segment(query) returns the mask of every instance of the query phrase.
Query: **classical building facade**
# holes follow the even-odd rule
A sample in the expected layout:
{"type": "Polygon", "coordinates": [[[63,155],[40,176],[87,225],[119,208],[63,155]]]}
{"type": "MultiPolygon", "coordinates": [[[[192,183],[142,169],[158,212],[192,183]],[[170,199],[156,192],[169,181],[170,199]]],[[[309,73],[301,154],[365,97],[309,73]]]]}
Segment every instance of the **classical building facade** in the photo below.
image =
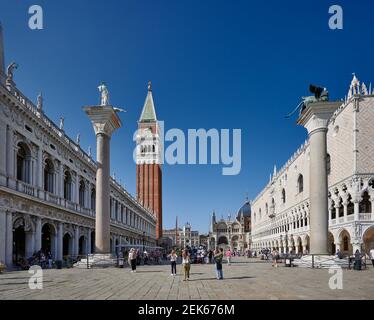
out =
{"type": "Polygon", "coordinates": [[[214,211],[211,217],[210,230],[209,234],[208,245],[209,249],[215,249],[216,247],[229,248],[233,251],[238,251],[243,252],[250,247],[251,239],[251,205],[247,198],[246,201],[238,211],[235,219],[232,219],[230,214],[226,220],[222,217],[218,222],[214,211]]]}
{"type": "MultiPolygon", "coordinates": [[[[59,127],[44,114],[42,98],[39,94],[37,105],[30,101],[16,86],[13,80],[13,68],[9,68],[6,75],[4,69],[3,58],[1,58],[0,73],[0,221],[0,260],[10,265],[22,257],[29,257],[38,250],[50,251],[54,259],[60,260],[65,255],[74,255],[91,253],[94,249],[95,209],[95,186],[96,164],[91,155],[84,152],[79,144],[79,137],[75,142],[65,134],[62,118],[59,127]]],[[[134,244],[142,244],[145,238],[145,245],[154,246],[156,242],[156,218],[152,212],[133,197],[116,180],[110,180],[111,251],[115,251],[116,245],[127,243],[134,244]]],[[[3,57],[2,33],[0,28],[0,56],[3,57]]],[[[82,112],[82,120],[86,118],[82,112]]]]}
{"type": "MultiPolygon", "coordinates": [[[[374,92],[354,76],[349,89],[348,95],[345,100],[329,120],[327,136],[327,158],[329,211],[325,213],[329,221],[329,253],[335,253],[337,249],[345,253],[350,254],[358,249],[368,252],[374,245],[374,163],[373,159],[374,149],[374,92]]],[[[310,175],[309,168],[309,142],[307,140],[278,172],[275,168],[268,184],[252,202],[252,248],[256,250],[264,248],[276,248],[282,252],[288,252],[292,250],[297,253],[308,252],[310,243],[310,223],[309,209],[310,205],[309,184],[310,175]]]]}
{"type": "Polygon", "coordinates": [[[200,238],[199,231],[196,231],[192,230],[190,223],[187,222],[183,227],[184,228],[179,228],[169,229],[163,230],[163,237],[166,238],[170,239],[172,246],[176,246],[180,248],[184,248],[187,246],[196,248],[200,246],[200,238]]]}
{"type": "Polygon", "coordinates": [[[157,120],[152,93],[151,83],[149,81],[148,86],[148,92],[138,124],[138,130],[136,138],[137,144],[136,167],[137,199],[143,206],[155,214],[157,220],[156,229],[156,235],[157,239],[162,239],[162,167],[161,169],[162,159],[161,155],[163,151],[160,136],[160,128],[157,120]]]}

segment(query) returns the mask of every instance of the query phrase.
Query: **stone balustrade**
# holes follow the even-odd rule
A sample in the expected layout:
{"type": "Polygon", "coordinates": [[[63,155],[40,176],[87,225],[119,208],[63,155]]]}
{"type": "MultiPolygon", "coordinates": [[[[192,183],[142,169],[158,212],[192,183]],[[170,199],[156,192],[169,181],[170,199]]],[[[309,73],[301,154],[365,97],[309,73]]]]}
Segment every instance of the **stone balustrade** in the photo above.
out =
{"type": "Polygon", "coordinates": [[[34,187],[31,185],[19,180],[17,180],[17,184],[16,185],[17,191],[21,192],[30,196],[35,196],[35,187],[34,187]]]}

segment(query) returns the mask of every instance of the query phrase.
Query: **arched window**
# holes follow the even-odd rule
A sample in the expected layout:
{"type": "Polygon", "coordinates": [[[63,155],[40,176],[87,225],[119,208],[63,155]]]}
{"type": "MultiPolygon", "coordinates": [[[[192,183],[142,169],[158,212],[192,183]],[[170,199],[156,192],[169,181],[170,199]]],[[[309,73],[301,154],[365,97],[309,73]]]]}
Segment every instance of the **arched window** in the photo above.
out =
{"type": "Polygon", "coordinates": [[[96,206],[96,192],[95,188],[92,188],[91,193],[91,210],[95,210],[96,206]]]}
{"type": "Polygon", "coordinates": [[[354,214],[354,204],[353,204],[351,195],[349,193],[348,198],[347,203],[348,201],[347,208],[347,215],[351,215],[354,214]]]}
{"type": "Polygon", "coordinates": [[[261,220],[261,207],[259,210],[259,220],[261,220]]]}
{"type": "Polygon", "coordinates": [[[268,214],[268,205],[266,202],[265,206],[265,210],[267,216],[268,214]]]}
{"type": "Polygon", "coordinates": [[[362,199],[359,204],[359,212],[362,213],[371,213],[372,207],[371,209],[371,204],[370,197],[367,191],[365,191],[362,196],[362,199]]]}
{"type": "Polygon", "coordinates": [[[83,180],[81,180],[79,184],[79,204],[81,207],[85,207],[85,184],[83,180]]]}
{"type": "Polygon", "coordinates": [[[286,201],[286,193],[284,187],[282,190],[282,203],[284,204],[286,201]]]}
{"type": "Polygon", "coordinates": [[[52,162],[50,159],[46,159],[44,167],[44,190],[48,192],[53,193],[54,191],[54,167],[52,162]]]}
{"type": "Polygon", "coordinates": [[[67,171],[66,169],[64,176],[64,198],[67,200],[71,201],[72,199],[72,179],[71,174],[68,169],[67,171]]]}
{"type": "Polygon", "coordinates": [[[331,204],[331,219],[336,219],[336,212],[335,207],[335,203],[332,199],[331,204]]]}
{"type": "Polygon", "coordinates": [[[304,190],[303,183],[303,176],[304,175],[300,174],[297,181],[297,187],[298,193],[304,192],[302,191],[304,190]]]}
{"type": "Polygon", "coordinates": [[[17,158],[17,179],[26,183],[31,183],[31,154],[30,150],[27,146],[27,145],[23,143],[19,143],[18,145],[17,158]]]}
{"type": "Polygon", "coordinates": [[[339,201],[338,215],[339,217],[343,217],[344,215],[344,207],[342,203],[342,200],[339,196],[338,200],[339,198],[338,202],[339,201]]]}
{"type": "Polygon", "coordinates": [[[152,148],[152,152],[155,152],[155,145],[153,145],[152,148]]]}
{"type": "Polygon", "coordinates": [[[344,236],[343,241],[343,249],[344,251],[348,251],[349,249],[349,241],[348,236],[344,236]]]}

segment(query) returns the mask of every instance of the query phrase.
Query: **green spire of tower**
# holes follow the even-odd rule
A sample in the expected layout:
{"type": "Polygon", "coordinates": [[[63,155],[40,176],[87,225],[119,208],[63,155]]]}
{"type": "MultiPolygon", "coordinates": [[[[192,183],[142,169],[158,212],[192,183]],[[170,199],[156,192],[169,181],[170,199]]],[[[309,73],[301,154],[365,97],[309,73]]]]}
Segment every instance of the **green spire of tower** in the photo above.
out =
{"type": "Polygon", "coordinates": [[[152,122],[157,121],[157,119],[153,100],[152,91],[152,85],[150,80],[148,83],[148,91],[146,99],[143,108],[139,122],[152,122]]]}

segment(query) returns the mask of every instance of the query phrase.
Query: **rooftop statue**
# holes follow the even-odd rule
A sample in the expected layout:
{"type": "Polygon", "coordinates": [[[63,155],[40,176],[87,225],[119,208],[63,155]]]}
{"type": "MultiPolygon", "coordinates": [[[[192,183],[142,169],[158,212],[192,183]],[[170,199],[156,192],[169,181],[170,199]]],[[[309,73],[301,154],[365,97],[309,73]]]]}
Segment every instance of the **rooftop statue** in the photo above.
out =
{"type": "Polygon", "coordinates": [[[103,106],[109,106],[109,92],[104,82],[102,82],[98,88],[100,93],[101,93],[101,101],[100,105],[103,106]]]}
{"type": "Polygon", "coordinates": [[[62,130],[64,130],[64,119],[65,121],[64,117],[60,117],[59,129],[62,130]]]}
{"type": "Polygon", "coordinates": [[[37,98],[37,109],[38,111],[42,111],[43,107],[43,98],[42,93],[39,93],[39,94],[37,98]]]}
{"type": "Polygon", "coordinates": [[[300,109],[299,114],[300,116],[304,110],[308,107],[308,105],[316,102],[327,101],[329,100],[329,94],[326,88],[322,87],[319,87],[311,84],[309,87],[309,91],[314,95],[303,97],[302,96],[302,100],[292,112],[285,117],[288,118],[292,116],[296,111],[300,109]]]}
{"type": "Polygon", "coordinates": [[[12,62],[7,68],[7,77],[6,79],[8,83],[14,82],[13,81],[13,71],[18,68],[18,64],[14,62],[12,62]]]}

